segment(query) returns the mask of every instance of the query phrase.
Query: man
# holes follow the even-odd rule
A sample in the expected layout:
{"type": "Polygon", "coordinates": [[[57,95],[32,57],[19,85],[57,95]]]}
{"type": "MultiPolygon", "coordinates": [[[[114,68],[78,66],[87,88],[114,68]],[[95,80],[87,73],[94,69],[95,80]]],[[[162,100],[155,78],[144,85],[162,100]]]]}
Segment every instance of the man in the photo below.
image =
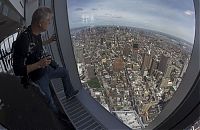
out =
{"type": "Polygon", "coordinates": [[[52,64],[51,56],[46,56],[44,55],[43,44],[47,44],[54,40],[55,38],[56,37],[51,37],[47,42],[43,43],[41,37],[41,33],[47,30],[47,29],[50,24],[53,15],[51,9],[46,7],[40,7],[33,13],[32,18],[31,25],[23,32],[20,35],[17,39],[15,44],[14,45],[13,50],[14,48],[13,57],[13,67],[15,75],[18,76],[28,77],[34,82],[39,85],[40,89],[41,92],[47,97],[49,105],[53,110],[54,112],[58,112],[58,110],[55,105],[52,97],[49,84],[51,79],[58,78],[62,78],[65,93],[67,98],[71,98],[72,97],[78,93],[78,90],[75,91],[72,86],[69,77],[68,72],[65,68],[56,66],[52,64]]]}

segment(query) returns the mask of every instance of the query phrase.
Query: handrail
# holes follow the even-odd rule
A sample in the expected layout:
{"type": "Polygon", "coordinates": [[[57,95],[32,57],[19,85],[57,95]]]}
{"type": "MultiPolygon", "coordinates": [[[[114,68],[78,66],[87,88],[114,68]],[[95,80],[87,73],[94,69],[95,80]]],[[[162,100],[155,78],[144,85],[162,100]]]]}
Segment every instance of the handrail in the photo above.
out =
{"type": "Polygon", "coordinates": [[[18,35],[15,33],[11,35],[3,40],[0,44],[0,66],[1,68],[0,73],[1,71],[5,72],[10,73],[14,72],[12,70],[12,51],[11,53],[13,41],[17,40],[15,39],[17,38],[13,35],[18,35]],[[12,38],[12,42],[11,40],[12,38]]]}

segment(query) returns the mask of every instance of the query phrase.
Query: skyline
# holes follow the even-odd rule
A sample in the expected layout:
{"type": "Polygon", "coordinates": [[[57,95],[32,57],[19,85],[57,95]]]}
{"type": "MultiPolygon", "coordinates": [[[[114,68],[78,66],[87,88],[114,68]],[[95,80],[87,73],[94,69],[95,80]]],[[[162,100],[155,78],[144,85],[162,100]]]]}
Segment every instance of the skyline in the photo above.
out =
{"type": "Polygon", "coordinates": [[[68,8],[69,20],[70,28],[74,28],[88,26],[109,25],[113,25],[126,26],[135,27],[147,29],[158,31],[169,34],[187,41],[193,44],[194,38],[195,22],[195,18],[193,2],[192,0],[181,0],[181,4],[176,0],[153,0],[149,1],[145,0],[128,0],[124,1],[116,0],[112,1],[100,0],[83,0],[85,1],[77,0],[68,0],[68,8]]]}

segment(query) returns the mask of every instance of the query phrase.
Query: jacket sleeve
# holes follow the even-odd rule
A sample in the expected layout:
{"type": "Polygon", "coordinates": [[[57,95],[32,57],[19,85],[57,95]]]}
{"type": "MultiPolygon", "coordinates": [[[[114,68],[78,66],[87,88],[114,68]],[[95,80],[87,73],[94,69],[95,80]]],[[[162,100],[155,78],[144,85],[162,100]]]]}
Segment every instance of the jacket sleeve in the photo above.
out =
{"type": "Polygon", "coordinates": [[[30,41],[29,42],[28,37],[26,33],[22,33],[18,38],[16,41],[16,44],[14,45],[13,60],[13,69],[16,76],[26,76],[27,74],[27,69],[26,60],[28,52],[29,43],[30,41]]]}

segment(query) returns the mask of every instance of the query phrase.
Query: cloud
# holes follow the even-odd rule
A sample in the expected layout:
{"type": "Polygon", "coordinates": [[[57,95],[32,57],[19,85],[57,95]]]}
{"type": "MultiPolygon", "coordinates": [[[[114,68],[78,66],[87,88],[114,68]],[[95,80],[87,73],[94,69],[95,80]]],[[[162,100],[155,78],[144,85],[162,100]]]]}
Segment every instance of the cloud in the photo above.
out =
{"type": "Polygon", "coordinates": [[[188,10],[184,11],[185,16],[186,15],[189,15],[190,16],[194,14],[194,12],[190,10],[188,10]]]}
{"type": "Polygon", "coordinates": [[[75,27],[90,25],[111,25],[115,24],[117,25],[134,26],[148,29],[155,30],[170,34],[175,36],[180,37],[188,41],[193,42],[194,36],[194,27],[195,29],[194,20],[194,10],[187,7],[183,8],[178,8],[173,8],[165,4],[148,3],[147,1],[139,0],[127,0],[127,3],[125,4],[120,0],[115,1],[116,4],[113,4],[113,2],[105,0],[101,0],[104,2],[95,2],[91,3],[86,6],[81,6],[81,11],[77,8],[81,5],[75,7],[79,11],[70,10],[73,12],[69,12],[69,16],[71,21],[73,20],[78,22],[70,22],[70,27],[74,28],[75,27]],[[143,5],[142,9],[139,5],[143,5]]]}
{"type": "Polygon", "coordinates": [[[113,16],[113,18],[122,18],[122,16],[113,16]]]}
{"type": "Polygon", "coordinates": [[[85,9],[81,8],[76,8],[75,11],[83,11],[85,9]]]}
{"type": "Polygon", "coordinates": [[[112,14],[108,13],[103,14],[106,16],[112,16],[112,14]]]}
{"type": "Polygon", "coordinates": [[[97,10],[97,8],[92,8],[93,11],[97,10]]]}

